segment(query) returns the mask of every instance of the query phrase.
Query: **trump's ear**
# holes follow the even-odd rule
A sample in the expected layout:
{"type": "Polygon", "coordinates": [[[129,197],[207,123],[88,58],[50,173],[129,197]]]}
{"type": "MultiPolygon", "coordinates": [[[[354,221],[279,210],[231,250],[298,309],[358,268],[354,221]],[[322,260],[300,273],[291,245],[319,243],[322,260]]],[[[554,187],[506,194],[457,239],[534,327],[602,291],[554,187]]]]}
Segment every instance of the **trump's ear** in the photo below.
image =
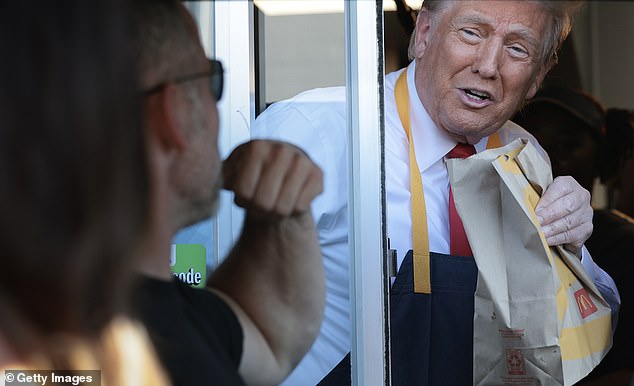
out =
{"type": "Polygon", "coordinates": [[[152,142],[159,145],[164,151],[173,150],[182,151],[186,148],[186,144],[184,132],[185,129],[183,115],[187,108],[185,105],[186,97],[184,93],[183,88],[171,83],[167,84],[152,94],[146,97],[145,114],[145,124],[148,135],[152,136],[152,142]]]}
{"type": "Polygon", "coordinates": [[[428,44],[429,35],[431,23],[431,15],[428,10],[423,7],[419,12],[417,18],[415,30],[415,35],[414,54],[415,58],[420,58],[423,54],[428,44]]]}
{"type": "Polygon", "coordinates": [[[550,66],[542,66],[538,71],[533,81],[529,87],[525,100],[528,100],[534,97],[539,90],[546,75],[550,71],[550,66]]]}

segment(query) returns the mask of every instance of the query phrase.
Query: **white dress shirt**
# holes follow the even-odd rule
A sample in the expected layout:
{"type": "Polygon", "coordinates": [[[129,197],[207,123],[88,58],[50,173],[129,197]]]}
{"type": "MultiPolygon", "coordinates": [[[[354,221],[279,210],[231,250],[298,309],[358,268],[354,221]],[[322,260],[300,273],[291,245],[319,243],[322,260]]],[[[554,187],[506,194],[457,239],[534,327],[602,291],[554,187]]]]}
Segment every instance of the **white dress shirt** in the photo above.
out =
{"type": "MultiPolygon", "coordinates": [[[[311,90],[271,106],[257,119],[252,131],[252,138],[267,138],[283,140],[294,144],[305,150],[309,157],[321,167],[324,173],[324,192],[314,200],[312,208],[319,232],[327,283],[326,310],[319,337],[306,357],[283,384],[296,386],[315,385],[350,351],[349,284],[348,270],[349,266],[347,239],[347,142],[344,87],[311,90]]],[[[449,224],[448,203],[449,179],[444,157],[457,143],[434,124],[420,101],[414,84],[415,61],[407,67],[411,125],[417,160],[422,177],[426,204],[430,251],[449,254],[449,224]]],[[[385,81],[385,155],[387,207],[387,232],[392,248],[397,250],[398,268],[411,247],[411,214],[408,142],[396,109],[393,89],[401,70],[387,75],[385,81]]],[[[609,276],[597,266],[584,248],[582,263],[603,294],[607,293],[614,295],[607,301],[612,305],[621,303],[614,283],[609,276]]],[[[532,135],[514,123],[508,122],[498,131],[502,144],[507,144],[518,138],[526,138],[534,144],[542,156],[550,163],[547,155],[532,135]]],[[[485,150],[488,138],[483,138],[475,147],[477,152],[485,150]]]]}

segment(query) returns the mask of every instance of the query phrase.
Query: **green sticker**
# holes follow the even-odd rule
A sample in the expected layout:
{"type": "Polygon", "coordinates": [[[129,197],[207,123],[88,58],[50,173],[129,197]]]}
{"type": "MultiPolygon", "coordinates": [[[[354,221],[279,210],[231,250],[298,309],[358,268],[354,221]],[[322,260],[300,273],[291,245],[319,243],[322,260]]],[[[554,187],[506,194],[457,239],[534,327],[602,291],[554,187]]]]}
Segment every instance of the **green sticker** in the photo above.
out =
{"type": "Polygon", "coordinates": [[[206,251],[204,245],[200,244],[172,244],[172,248],[170,258],[173,274],[182,281],[194,287],[200,288],[204,288],[206,283],[206,251]]]}

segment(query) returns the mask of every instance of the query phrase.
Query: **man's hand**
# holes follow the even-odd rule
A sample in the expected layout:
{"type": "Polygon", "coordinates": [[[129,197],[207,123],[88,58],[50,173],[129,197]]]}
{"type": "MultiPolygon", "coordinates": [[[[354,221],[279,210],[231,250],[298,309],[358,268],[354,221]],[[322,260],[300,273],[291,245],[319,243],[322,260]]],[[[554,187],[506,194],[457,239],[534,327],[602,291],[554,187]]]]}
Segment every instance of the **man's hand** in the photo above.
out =
{"type": "Polygon", "coordinates": [[[286,217],[293,214],[303,213],[309,210],[312,199],[323,191],[323,178],[321,169],[313,163],[303,151],[293,145],[281,142],[268,140],[253,140],[238,146],[225,161],[223,165],[224,188],[234,192],[236,205],[247,209],[251,215],[262,217],[286,217]]]}
{"type": "Polygon", "coordinates": [[[547,188],[537,205],[536,212],[547,242],[551,246],[565,244],[565,248],[581,257],[581,250],[584,243],[591,235],[593,228],[592,221],[593,211],[590,205],[590,193],[582,187],[571,176],[561,176],[554,179],[553,183],[547,188]]]}
{"type": "Polygon", "coordinates": [[[224,162],[223,171],[225,182],[224,187],[234,192],[236,204],[247,210],[240,237],[227,257],[210,278],[208,286],[220,292],[239,319],[244,335],[243,353],[238,371],[247,384],[278,384],[282,382],[310,348],[319,332],[325,301],[325,284],[323,264],[317,233],[310,209],[311,202],[323,189],[322,172],[301,149],[289,144],[267,140],[254,140],[238,146],[224,162]]]}

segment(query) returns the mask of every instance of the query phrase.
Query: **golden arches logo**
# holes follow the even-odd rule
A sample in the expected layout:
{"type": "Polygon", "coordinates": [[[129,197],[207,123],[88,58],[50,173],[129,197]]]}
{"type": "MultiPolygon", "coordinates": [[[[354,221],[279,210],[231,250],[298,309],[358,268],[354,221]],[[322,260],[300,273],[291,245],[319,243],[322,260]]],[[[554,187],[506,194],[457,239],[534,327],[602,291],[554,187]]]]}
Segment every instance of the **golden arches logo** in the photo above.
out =
{"type": "Polygon", "coordinates": [[[575,299],[581,314],[582,318],[585,318],[590,315],[597,311],[597,307],[592,301],[589,295],[586,290],[582,288],[574,293],[575,299]]]}

